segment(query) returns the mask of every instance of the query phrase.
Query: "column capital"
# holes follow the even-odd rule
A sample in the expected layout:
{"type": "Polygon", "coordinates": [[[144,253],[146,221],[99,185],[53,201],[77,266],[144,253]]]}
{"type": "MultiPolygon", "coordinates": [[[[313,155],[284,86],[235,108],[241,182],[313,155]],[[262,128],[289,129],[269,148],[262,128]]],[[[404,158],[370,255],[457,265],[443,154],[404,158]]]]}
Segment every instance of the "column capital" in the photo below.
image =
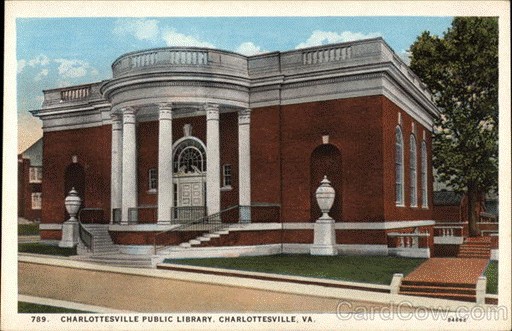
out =
{"type": "Polygon", "coordinates": [[[204,108],[206,112],[206,117],[207,121],[210,120],[218,120],[219,118],[219,106],[218,104],[214,104],[206,103],[204,106],[204,108]]]}
{"type": "Polygon", "coordinates": [[[171,103],[161,103],[157,104],[159,111],[159,120],[172,120],[172,114],[173,104],[171,103]]]}
{"type": "Polygon", "coordinates": [[[136,118],[135,114],[136,112],[134,108],[130,107],[126,107],[122,109],[123,111],[123,124],[135,124],[136,122],[136,118]]]}
{"type": "Polygon", "coordinates": [[[246,108],[244,109],[240,109],[238,113],[239,125],[245,124],[249,124],[250,122],[250,118],[251,110],[250,108],[246,108]]]}
{"type": "Polygon", "coordinates": [[[112,130],[122,130],[122,116],[118,114],[111,114],[112,130]]]}

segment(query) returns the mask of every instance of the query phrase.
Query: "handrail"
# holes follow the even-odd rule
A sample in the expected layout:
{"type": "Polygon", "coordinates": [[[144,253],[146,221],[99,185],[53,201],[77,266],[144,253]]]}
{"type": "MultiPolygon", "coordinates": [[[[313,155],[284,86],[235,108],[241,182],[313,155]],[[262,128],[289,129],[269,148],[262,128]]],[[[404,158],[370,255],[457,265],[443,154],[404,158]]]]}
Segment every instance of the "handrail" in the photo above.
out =
{"type": "Polygon", "coordinates": [[[81,221],[82,213],[84,211],[99,211],[97,210],[103,211],[103,209],[101,208],[83,208],[78,212],[79,235],[80,239],[86,246],[91,252],[94,252],[94,237],[92,233],[87,229],[85,227],[81,221]]]}
{"type": "Polygon", "coordinates": [[[154,252],[155,256],[157,253],[157,239],[163,235],[168,233],[177,231],[192,227],[192,226],[200,224],[218,224],[218,226],[208,230],[217,230],[222,227],[223,227],[225,223],[222,223],[222,219],[221,215],[229,211],[236,209],[242,210],[242,208],[246,207],[280,207],[280,204],[272,203],[260,203],[256,202],[249,205],[234,205],[226,208],[216,213],[199,218],[191,222],[183,224],[168,230],[162,231],[156,234],[155,235],[153,240],[154,252]]]}

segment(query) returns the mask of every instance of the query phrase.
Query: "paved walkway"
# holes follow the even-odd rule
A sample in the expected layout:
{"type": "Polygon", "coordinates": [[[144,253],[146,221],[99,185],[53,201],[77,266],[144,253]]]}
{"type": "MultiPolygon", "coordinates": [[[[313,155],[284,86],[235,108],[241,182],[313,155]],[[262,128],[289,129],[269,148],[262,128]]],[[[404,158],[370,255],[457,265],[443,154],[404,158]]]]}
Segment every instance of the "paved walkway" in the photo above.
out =
{"type": "Polygon", "coordinates": [[[415,282],[424,282],[446,284],[476,284],[478,279],[483,273],[489,261],[486,259],[462,258],[431,258],[425,262],[404,278],[404,280],[415,282]]]}

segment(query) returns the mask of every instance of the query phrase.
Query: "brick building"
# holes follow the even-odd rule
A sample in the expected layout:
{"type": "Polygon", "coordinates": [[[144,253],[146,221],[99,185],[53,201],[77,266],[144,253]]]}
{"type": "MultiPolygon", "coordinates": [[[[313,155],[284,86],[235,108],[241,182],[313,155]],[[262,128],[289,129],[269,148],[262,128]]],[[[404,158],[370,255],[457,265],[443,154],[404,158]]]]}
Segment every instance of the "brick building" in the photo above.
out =
{"type": "Polygon", "coordinates": [[[325,175],[337,194],[329,214],[334,220],[336,247],[340,253],[428,257],[433,245],[431,138],[432,123],[438,113],[425,86],[381,38],[366,40],[250,56],[206,48],[160,48],[124,54],[112,63],[113,78],[105,81],[44,91],[43,107],[32,112],[43,121],[43,201],[41,235],[43,239],[60,239],[65,219],[64,199],[73,186],[83,201],[81,216],[81,244],[91,249],[92,223],[101,224],[117,249],[124,253],[150,254],[156,246],[186,249],[229,247],[248,254],[295,253],[308,252],[313,242],[315,222],[321,214],[314,193],[325,175]],[[214,225],[223,224],[222,231],[210,236],[201,236],[214,225]]]}
{"type": "Polygon", "coordinates": [[[40,221],[41,217],[42,197],[42,192],[41,188],[42,184],[42,156],[43,140],[40,139],[18,155],[18,216],[31,221],[40,221]]]}

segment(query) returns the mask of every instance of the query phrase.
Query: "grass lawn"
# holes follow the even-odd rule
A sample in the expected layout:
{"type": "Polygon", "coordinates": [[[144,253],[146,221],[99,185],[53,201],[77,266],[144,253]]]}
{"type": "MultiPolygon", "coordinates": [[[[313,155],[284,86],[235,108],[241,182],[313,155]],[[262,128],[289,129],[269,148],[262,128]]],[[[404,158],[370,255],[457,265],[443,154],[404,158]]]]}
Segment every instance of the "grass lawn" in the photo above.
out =
{"type": "Polygon", "coordinates": [[[22,243],[18,245],[18,250],[19,252],[40,254],[47,255],[67,256],[76,255],[76,248],[62,248],[54,245],[50,245],[39,243],[22,243]]]}
{"type": "Polygon", "coordinates": [[[71,309],[51,306],[38,304],[28,303],[18,301],[18,313],[32,313],[36,314],[53,313],[61,314],[70,313],[90,313],[90,312],[71,309]]]}
{"type": "Polygon", "coordinates": [[[33,223],[35,224],[18,224],[18,235],[21,236],[35,235],[39,235],[39,224],[33,223]]]}
{"type": "Polygon", "coordinates": [[[166,259],[164,263],[170,263],[199,266],[241,270],[280,274],[321,278],[389,285],[394,273],[401,273],[405,276],[426,260],[424,259],[403,258],[384,256],[322,256],[300,255],[282,255],[249,257],[227,258],[192,259],[166,259]]]}
{"type": "Polygon", "coordinates": [[[487,278],[487,285],[486,292],[490,294],[497,294],[498,292],[498,261],[490,261],[488,265],[484,274],[487,278]]]}

